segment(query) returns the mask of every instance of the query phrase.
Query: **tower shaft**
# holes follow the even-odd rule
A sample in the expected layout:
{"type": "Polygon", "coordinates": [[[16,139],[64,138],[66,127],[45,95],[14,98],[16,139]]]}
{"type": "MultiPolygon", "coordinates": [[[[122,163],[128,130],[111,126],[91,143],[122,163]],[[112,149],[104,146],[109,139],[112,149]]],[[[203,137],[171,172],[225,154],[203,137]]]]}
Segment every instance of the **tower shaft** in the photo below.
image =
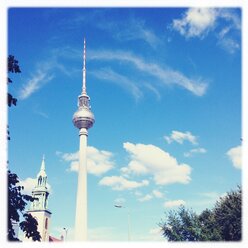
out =
{"type": "Polygon", "coordinates": [[[75,240],[78,241],[86,241],[87,239],[87,161],[86,163],[87,155],[86,157],[87,149],[87,139],[88,133],[86,128],[81,128],[79,131],[79,137],[80,141],[79,150],[79,160],[78,177],[77,198],[76,204],[75,227],[75,240]]]}
{"type": "Polygon", "coordinates": [[[77,196],[76,203],[75,226],[75,241],[87,241],[87,145],[88,129],[92,127],[95,121],[94,115],[91,111],[90,103],[90,98],[86,92],[86,67],[85,69],[86,61],[86,43],[84,38],[83,68],[83,79],[82,94],[78,96],[78,110],[74,113],[73,118],[73,123],[79,130],[80,143],[79,148],[79,160],[78,179],[77,196]]]}

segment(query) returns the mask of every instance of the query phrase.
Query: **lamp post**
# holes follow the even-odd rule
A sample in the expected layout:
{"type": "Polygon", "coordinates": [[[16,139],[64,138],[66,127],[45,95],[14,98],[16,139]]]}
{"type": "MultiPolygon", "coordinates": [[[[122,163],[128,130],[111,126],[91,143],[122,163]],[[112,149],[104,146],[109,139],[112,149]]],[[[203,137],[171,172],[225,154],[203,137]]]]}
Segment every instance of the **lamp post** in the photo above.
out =
{"type": "Polygon", "coordinates": [[[126,208],[127,210],[127,217],[128,231],[128,241],[132,240],[131,239],[130,230],[130,212],[129,208],[126,207],[121,205],[114,205],[114,207],[119,208],[126,208]]]}
{"type": "Polygon", "coordinates": [[[68,228],[65,228],[64,226],[63,230],[65,231],[65,237],[64,241],[67,241],[67,236],[68,228]]]}

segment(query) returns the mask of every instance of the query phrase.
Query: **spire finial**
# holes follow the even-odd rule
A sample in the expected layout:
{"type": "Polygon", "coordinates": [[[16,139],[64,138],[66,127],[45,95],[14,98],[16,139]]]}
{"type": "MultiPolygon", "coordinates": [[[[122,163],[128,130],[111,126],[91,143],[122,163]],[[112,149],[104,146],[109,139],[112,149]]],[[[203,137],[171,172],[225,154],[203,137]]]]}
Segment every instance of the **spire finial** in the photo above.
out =
{"type": "Polygon", "coordinates": [[[86,94],[86,40],[84,37],[84,44],[83,59],[83,81],[82,94],[86,94]]]}
{"type": "Polygon", "coordinates": [[[45,155],[43,153],[43,156],[41,166],[41,172],[42,170],[45,171],[45,155]]]}

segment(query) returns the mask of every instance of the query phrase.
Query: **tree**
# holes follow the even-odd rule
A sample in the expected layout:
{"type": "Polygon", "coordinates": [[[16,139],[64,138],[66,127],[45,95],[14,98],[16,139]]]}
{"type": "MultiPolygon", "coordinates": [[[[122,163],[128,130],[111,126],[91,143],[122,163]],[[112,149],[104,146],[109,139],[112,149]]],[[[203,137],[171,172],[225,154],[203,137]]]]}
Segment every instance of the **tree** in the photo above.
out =
{"type": "Polygon", "coordinates": [[[221,233],[220,227],[219,226],[216,222],[215,216],[212,210],[206,209],[198,217],[201,224],[202,240],[203,241],[219,241],[223,240],[221,233]]]}
{"type": "Polygon", "coordinates": [[[184,206],[180,206],[178,210],[176,211],[169,211],[167,218],[167,221],[159,225],[161,226],[163,232],[163,236],[167,238],[169,242],[170,241],[198,241],[202,239],[201,228],[200,222],[196,213],[191,210],[187,210],[184,206]]]}
{"type": "Polygon", "coordinates": [[[13,228],[13,221],[15,222],[19,222],[20,220],[20,215],[21,213],[24,219],[19,225],[21,229],[25,234],[28,237],[32,237],[33,242],[34,241],[40,241],[40,235],[37,229],[38,222],[29,214],[25,213],[25,208],[28,202],[31,201],[31,202],[35,200],[34,198],[28,195],[24,194],[22,194],[23,186],[18,185],[19,181],[18,176],[15,174],[8,171],[8,240],[13,241],[19,241],[19,240],[15,235],[13,228]]]}
{"type": "Polygon", "coordinates": [[[206,209],[201,214],[197,215],[193,210],[189,210],[182,206],[176,211],[169,211],[169,212],[165,221],[163,221],[159,224],[163,232],[163,236],[169,240],[167,241],[240,241],[242,236],[241,219],[241,212],[242,198],[241,187],[238,186],[238,189],[234,191],[228,192],[226,196],[220,198],[216,203],[212,210],[206,209]]]}
{"type": "MultiPolygon", "coordinates": [[[[21,193],[24,188],[23,186],[18,185],[19,181],[18,176],[14,173],[8,170],[8,227],[7,236],[9,241],[20,241],[16,236],[15,238],[15,233],[13,227],[13,222],[19,223],[21,214],[24,219],[19,225],[27,237],[32,237],[32,241],[40,241],[41,237],[37,229],[38,224],[35,218],[31,215],[25,212],[25,208],[28,203],[36,199],[28,195],[21,193]]],[[[8,73],[20,73],[21,71],[17,60],[11,55],[9,55],[8,60],[8,73]]],[[[16,104],[18,100],[8,93],[8,99],[7,103],[9,107],[16,104]]],[[[12,83],[12,81],[8,76],[8,83],[12,83]]],[[[8,134],[8,140],[10,140],[9,134],[9,130],[7,130],[8,134]]]]}
{"type": "MultiPolygon", "coordinates": [[[[21,73],[21,72],[18,62],[13,55],[9,55],[8,58],[8,73],[21,73]]],[[[18,100],[11,95],[13,94],[8,93],[7,103],[9,107],[13,104],[14,105],[16,106],[17,101],[18,100]]],[[[8,84],[13,82],[8,76],[8,84]]]]}
{"type": "Polygon", "coordinates": [[[224,240],[229,241],[240,241],[242,238],[242,191],[240,186],[238,186],[238,189],[234,191],[229,192],[226,196],[220,198],[217,202],[214,209],[214,214],[216,222],[219,227],[221,231],[221,234],[224,240]]]}

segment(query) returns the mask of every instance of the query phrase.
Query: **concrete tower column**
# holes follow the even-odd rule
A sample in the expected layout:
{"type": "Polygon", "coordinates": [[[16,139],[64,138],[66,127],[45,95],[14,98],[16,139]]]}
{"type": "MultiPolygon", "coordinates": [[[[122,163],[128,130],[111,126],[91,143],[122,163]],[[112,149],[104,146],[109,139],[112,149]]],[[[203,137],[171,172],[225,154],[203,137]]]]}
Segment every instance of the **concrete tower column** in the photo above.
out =
{"type": "Polygon", "coordinates": [[[79,130],[80,143],[79,148],[79,164],[78,177],[77,198],[76,203],[75,226],[75,241],[87,241],[87,145],[88,129],[92,127],[95,121],[94,115],[91,111],[90,103],[90,97],[87,95],[86,88],[86,43],[84,38],[83,66],[83,71],[82,69],[83,74],[82,93],[78,97],[78,110],[74,113],[73,118],[73,123],[79,130]]]}
{"type": "Polygon", "coordinates": [[[86,128],[82,128],[79,132],[80,145],[79,152],[79,160],[78,181],[77,196],[76,209],[75,230],[75,240],[78,241],[83,241],[87,240],[87,161],[86,163],[87,155],[87,139],[88,133],[86,128]]]}

